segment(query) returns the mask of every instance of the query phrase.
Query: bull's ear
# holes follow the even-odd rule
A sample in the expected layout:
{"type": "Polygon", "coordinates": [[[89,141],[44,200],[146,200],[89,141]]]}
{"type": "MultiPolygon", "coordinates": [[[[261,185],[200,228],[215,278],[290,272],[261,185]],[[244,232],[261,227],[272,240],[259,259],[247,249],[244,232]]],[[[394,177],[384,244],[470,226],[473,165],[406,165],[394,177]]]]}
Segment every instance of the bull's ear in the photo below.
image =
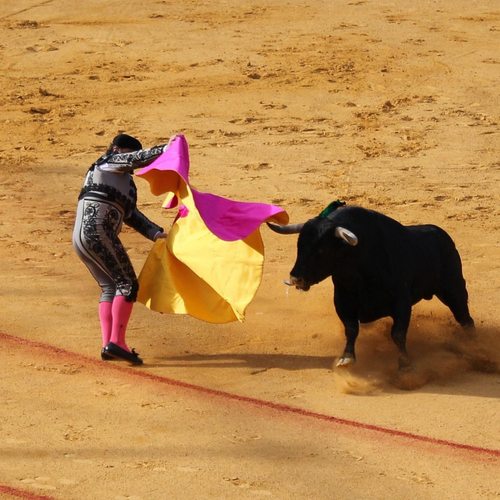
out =
{"type": "Polygon", "coordinates": [[[358,243],[358,239],[356,235],[350,231],[342,227],[338,226],[335,230],[335,236],[342,239],[352,246],[356,246],[358,243]]]}

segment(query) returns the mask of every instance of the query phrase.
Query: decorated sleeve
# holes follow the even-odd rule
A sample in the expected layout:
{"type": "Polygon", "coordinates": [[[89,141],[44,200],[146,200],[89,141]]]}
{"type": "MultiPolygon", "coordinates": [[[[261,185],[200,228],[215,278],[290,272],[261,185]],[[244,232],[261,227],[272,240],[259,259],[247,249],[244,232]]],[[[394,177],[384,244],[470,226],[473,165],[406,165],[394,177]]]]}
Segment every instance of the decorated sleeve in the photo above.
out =
{"type": "Polygon", "coordinates": [[[132,211],[131,215],[124,220],[125,224],[132,228],[138,232],[145,237],[153,241],[155,236],[157,232],[164,232],[163,228],[151,221],[141,212],[136,208],[132,211]]]}
{"type": "Polygon", "coordinates": [[[148,149],[144,149],[128,153],[123,153],[113,154],[106,162],[98,166],[104,171],[121,172],[130,172],[136,169],[145,167],[150,164],[164,152],[166,145],[160,145],[148,149]]]}

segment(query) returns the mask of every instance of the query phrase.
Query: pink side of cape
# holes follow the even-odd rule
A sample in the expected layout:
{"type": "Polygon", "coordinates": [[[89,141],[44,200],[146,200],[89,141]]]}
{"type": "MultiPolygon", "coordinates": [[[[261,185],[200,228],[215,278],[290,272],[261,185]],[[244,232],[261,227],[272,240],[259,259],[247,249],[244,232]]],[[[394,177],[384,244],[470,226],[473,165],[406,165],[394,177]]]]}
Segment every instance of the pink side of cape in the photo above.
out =
{"type": "MultiPolygon", "coordinates": [[[[187,141],[183,135],[178,135],[166,151],[151,164],[137,172],[136,176],[143,176],[152,170],[176,172],[185,182],[190,187],[195,205],[201,217],[209,230],[220,239],[227,241],[233,241],[246,238],[265,221],[273,218],[281,224],[288,224],[288,216],[284,210],[276,206],[262,203],[258,203],[234,201],[208,193],[201,193],[192,188],[189,184],[189,157],[187,141]]],[[[170,202],[167,208],[172,208],[178,205],[179,201],[176,195],[170,202]]],[[[155,192],[152,185],[152,191],[157,195],[162,193],[155,192]]]]}

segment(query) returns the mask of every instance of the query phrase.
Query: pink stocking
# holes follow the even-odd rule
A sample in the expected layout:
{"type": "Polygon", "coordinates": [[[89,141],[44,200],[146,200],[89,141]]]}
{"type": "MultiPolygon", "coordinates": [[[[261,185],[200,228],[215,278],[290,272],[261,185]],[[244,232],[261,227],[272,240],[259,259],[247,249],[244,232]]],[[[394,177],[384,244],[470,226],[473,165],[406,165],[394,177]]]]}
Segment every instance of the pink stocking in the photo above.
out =
{"type": "Polygon", "coordinates": [[[130,351],[126,344],[125,339],[126,330],[131,314],[134,303],[125,301],[125,296],[115,296],[112,305],[112,316],[113,320],[110,341],[124,349],[130,352],[130,351]]]}
{"type": "Polygon", "coordinates": [[[112,327],[112,302],[99,302],[99,316],[101,328],[102,336],[103,348],[109,343],[111,337],[112,327]]]}

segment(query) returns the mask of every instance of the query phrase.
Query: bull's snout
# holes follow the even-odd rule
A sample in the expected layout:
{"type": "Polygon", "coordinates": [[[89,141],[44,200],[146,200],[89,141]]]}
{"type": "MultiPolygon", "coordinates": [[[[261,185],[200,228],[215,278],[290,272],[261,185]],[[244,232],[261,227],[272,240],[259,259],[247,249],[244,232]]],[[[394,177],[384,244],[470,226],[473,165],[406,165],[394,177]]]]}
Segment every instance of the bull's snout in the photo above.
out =
{"type": "Polygon", "coordinates": [[[310,287],[305,281],[303,278],[297,277],[290,275],[290,283],[298,289],[303,291],[307,291],[311,288],[310,287]]]}

